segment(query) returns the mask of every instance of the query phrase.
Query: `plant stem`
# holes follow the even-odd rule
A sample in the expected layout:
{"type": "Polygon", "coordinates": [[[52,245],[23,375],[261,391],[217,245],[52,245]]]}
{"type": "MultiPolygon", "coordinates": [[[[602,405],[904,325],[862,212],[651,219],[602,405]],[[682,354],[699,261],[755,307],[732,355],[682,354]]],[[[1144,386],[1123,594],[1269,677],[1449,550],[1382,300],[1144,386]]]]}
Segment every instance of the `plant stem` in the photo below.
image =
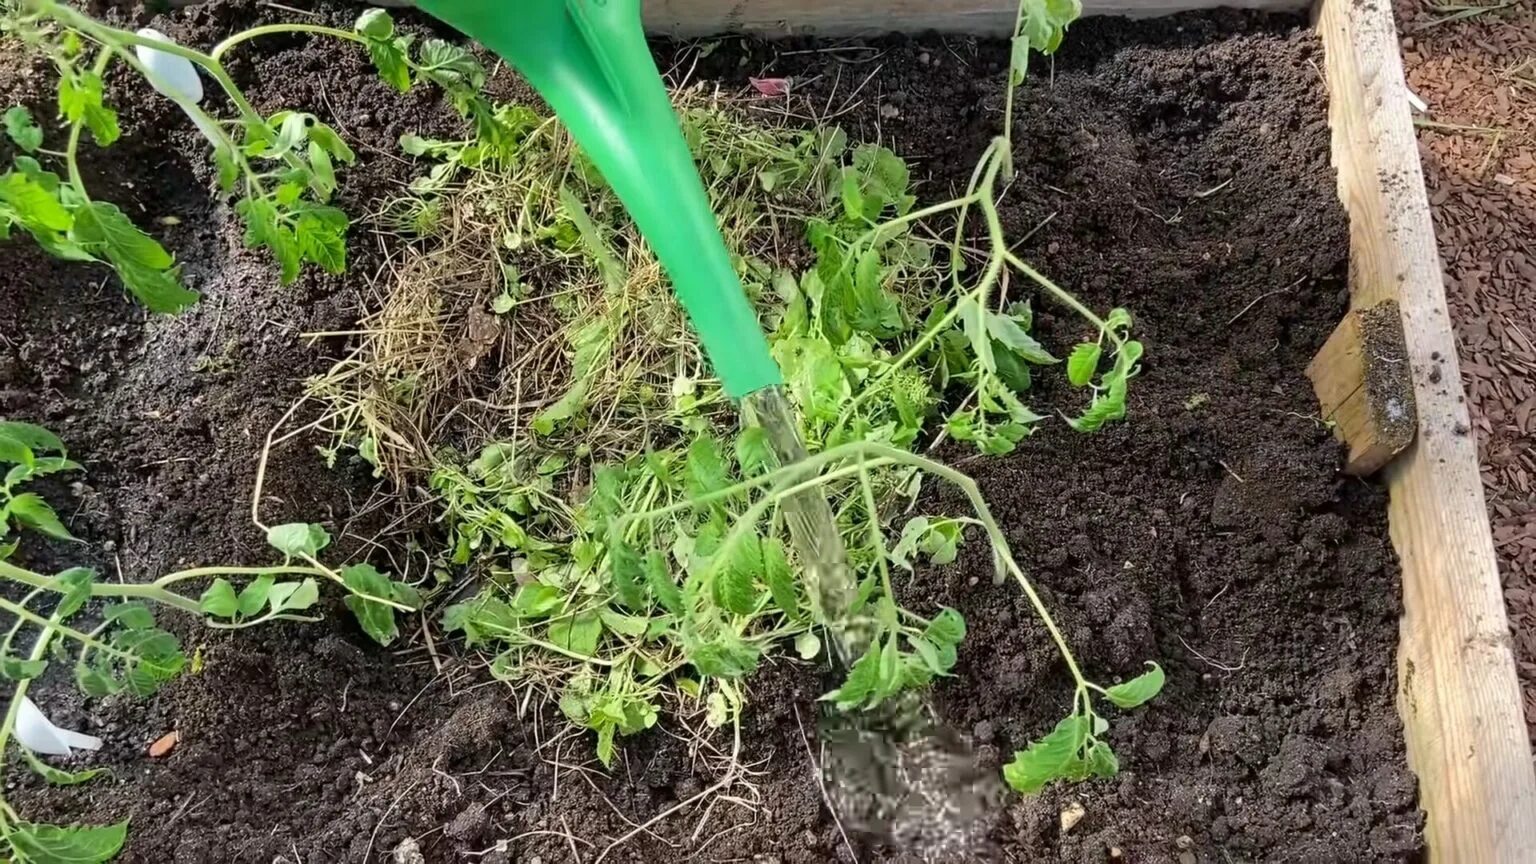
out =
{"type": "MultiPolygon", "coordinates": [[[[3,764],[5,756],[8,751],[7,745],[14,728],[23,698],[30,686],[32,679],[24,679],[16,682],[3,721],[0,721],[0,774],[3,774],[3,764]]],[[[43,659],[59,624],[60,618],[56,613],[43,621],[43,629],[39,634],[28,657],[29,662],[43,659]]],[[[13,819],[17,819],[15,812],[6,804],[5,809],[13,819]]]]}
{"type": "Polygon", "coordinates": [[[306,33],[331,36],[340,39],[362,43],[366,41],[360,34],[327,26],[297,23],[280,23],[255,27],[230,36],[217,44],[208,54],[208,58],[216,63],[220,62],[224,54],[240,43],[263,36],[284,33],[306,33]]]}
{"type": "Polygon", "coordinates": [[[112,655],[132,660],[133,655],[101,642],[90,635],[69,627],[52,618],[44,618],[21,605],[0,597],[0,608],[41,627],[47,632],[55,632],[69,637],[83,644],[112,655]]]}

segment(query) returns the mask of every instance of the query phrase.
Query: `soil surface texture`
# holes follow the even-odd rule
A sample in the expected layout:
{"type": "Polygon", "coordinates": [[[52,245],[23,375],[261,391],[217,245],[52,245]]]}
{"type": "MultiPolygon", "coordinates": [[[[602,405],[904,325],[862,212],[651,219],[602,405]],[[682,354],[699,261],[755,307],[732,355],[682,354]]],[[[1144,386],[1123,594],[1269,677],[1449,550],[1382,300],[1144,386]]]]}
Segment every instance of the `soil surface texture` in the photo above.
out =
{"type": "MultiPolygon", "coordinates": [[[[1347,232],[1330,165],[1319,49],[1302,19],[1222,13],[1148,21],[1088,20],[1075,25],[1054,64],[1039,62],[1017,105],[1016,176],[1002,208],[1019,253],[1096,308],[1129,307],[1147,351],[1126,422],[1089,437],[1050,421],[1012,456],[988,460],[951,445],[941,455],[975,475],[1089,675],[1108,686],[1160,660],[1169,685],[1150,706],[1111,718],[1120,777],[1007,798],[989,838],[996,861],[1417,861],[1422,828],[1393,699],[1400,588],[1380,487],[1341,475],[1342,451],[1321,422],[1303,369],[1346,309],[1347,232]]],[[[5,794],[24,815],[51,822],[133,820],[122,861],[152,864],[396,862],[904,861],[903,851],[843,832],[824,807],[813,728],[829,680],[811,664],[775,662],[750,682],[739,781],[704,805],[667,812],[718,781],[705,756],[665,727],[626,741],[614,771],[600,773],[589,736],[567,733],[547,700],[507,688],[423,621],[406,624],[402,649],[374,647],[332,597],[325,622],[219,634],[165,614],[203,663],[150,700],[85,700],[50,677],[37,698],[57,723],[103,736],[112,779],[57,789],[12,770],[5,794]],[[180,743],[158,759],[147,747],[173,729],[180,743]]],[[[0,246],[0,416],[44,422],[64,437],[88,471],[44,488],[84,545],[25,543],[18,558],[41,570],[82,563],[136,581],[188,564],[270,562],[248,501],[266,436],[313,375],[347,347],[344,337],[301,339],[303,332],[345,330],[357,317],[390,244],[359,223],[348,240],[349,276],[306,275],[282,288],[266,255],[243,250],[234,218],[214,197],[205,149],[172,106],[122,76],[108,83],[123,116],[124,140],[106,152],[87,146],[82,163],[94,196],[115,202],[174,249],[204,301],[179,318],[146,317],[99,267],[55,262],[21,239],[0,246]]],[[[964,183],[999,122],[1007,45],[934,38],[837,45],[742,43],[659,47],[664,67],[742,94],[764,118],[832,115],[857,140],[880,140],[915,162],[924,201],[939,202],[964,183]],[[748,76],[792,77],[790,97],[758,97],[748,76]]],[[[996,585],[981,537],[969,537],[955,566],[920,571],[900,590],[915,609],[957,606],[971,625],[955,675],[935,688],[937,717],[972,743],[981,769],[992,771],[1068,712],[1070,678],[1016,585],[996,585]]],[[[262,111],[295,108],[329,119],[359,153],[343,176],[339,207],[368,214],[416,169],[396,147],[400,134],[446,135],[458,121],[430,90],[388,91],[355,46],[281,35],[241,46],[231,70],[262,111]]],[[[266,521],[324,521],[343,550],[410,578],[422,575],[368,471],[328,468],[303,435],[273,449],[260,506],[266,521]]],[[[240,28],[292,15],[268,3],[217,3],[134,20],[203,46],[240,28]]],[[[2,54],[0,99],[52,117],[46,70],[2,54]]],[[[1078,318],[1037,301],[1038,336],[1061,351],[1085,333],[1078,318]]],[[[1079,410],[1086,397],[1048,373],[1031,401],[1042,413],[1079,410]]],[[[348,27],[358,9],[320,3],[312,20],[348,27]]],[[[959,496],[932,488],[924,508],[964,512],[959,496]]]]}
{"type": "Polygon", "coordinates": [[[1527,724],[1536,743],[1536,8],[1519,3],[1458,19],[1416,0],[1395,3],[1409,87],[1425,102],[1428,111],[1418,114],[1420,147],[1469,405],[1514,639],[1516,659],[1524,693],[1527,724]]]}

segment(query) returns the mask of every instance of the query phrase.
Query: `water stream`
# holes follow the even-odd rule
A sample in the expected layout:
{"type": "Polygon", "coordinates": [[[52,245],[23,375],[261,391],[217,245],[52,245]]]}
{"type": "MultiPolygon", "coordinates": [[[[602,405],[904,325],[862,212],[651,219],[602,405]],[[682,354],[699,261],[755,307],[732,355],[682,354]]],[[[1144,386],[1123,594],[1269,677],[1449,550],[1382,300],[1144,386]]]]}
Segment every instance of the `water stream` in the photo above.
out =
{"type": "MultiPolygon", "coordinates": [[[[988,861],[987,837],[999,815],[1000,784],[993,771],[979,770],[969,740],[939,723],[923,694],[906,691],[867,712],[842,712],[824,702],[818,726],[823,748],[822,779],[837,816],[845,829],[893,846],[911,859],[927,862],[988,861]]],[[[833,510],[819,487],[787,497],[781,508],[819,620],[826,622],[831,638],[827,654],[839,678],[867,649],[875,631],[872,618],[848,614],[858,588],[833,510]]],[[[791,465],[808,457],[793,409],[781,386],[755,391],[741,402],[745,421],[761,426],[780,465],[791,465]]]]}

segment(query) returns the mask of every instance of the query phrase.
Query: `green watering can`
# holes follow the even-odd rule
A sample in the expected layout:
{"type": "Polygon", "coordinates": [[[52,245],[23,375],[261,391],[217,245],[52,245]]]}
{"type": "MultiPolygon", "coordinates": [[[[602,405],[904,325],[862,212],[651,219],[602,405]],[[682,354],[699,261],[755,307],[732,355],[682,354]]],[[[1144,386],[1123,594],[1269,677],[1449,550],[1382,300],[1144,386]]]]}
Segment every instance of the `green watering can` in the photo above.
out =
{"type": "Polygon", "coordinates": [[[736,273],[642,31],[639,0],[417,0],[419,8],[474,38],[510,62],[547,101],[619,197],[673,281],[674,288],[727,394],[737,400],[781,383],[781,375],[736,273]]]}

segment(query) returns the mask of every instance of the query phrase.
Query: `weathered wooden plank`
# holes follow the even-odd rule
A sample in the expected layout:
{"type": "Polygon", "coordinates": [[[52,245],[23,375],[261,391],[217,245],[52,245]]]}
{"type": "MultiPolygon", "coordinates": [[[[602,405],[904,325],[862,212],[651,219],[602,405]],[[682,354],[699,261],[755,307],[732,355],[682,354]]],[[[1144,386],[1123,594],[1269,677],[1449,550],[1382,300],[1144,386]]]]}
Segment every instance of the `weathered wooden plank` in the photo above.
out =
{"type": "Polygon", "coordinates": [[[1353,309],[1347,314],[1309,364],[1306,373],[1312,381],[1323,419],[1333,424],[1336,435],[1350,447],[1345,472],[1359,476],[1375,473],[1412,442],[1417,426],[1411,369],[1408,363],[1400,310],[1396,301],[1388,300],[1371,307],[1353,309]]]}
{"type": "MultiPolygon", "coordinates": [[[[658,33],[687,36],[742,32],[776,36],[793,35],[833,36],[933,30],[944,32],[998,35],[1010,33],[1016,7],[1016,0],[644,0],[644,15],[647,28],[658,33]]],[[[1084,0],[1084,14],[1150,17],[1183,11],[1221,7],[1297,12],[1308,7],[1306,0],[1084,0]]]]}
{"type": "Polygon", "coordinates": [[[1497,864],[1536,861],[1536,786],[1494,550],[1464,396],[1390,5],[1386,0],[1320,0],[1317,23],[1324,45],[1338,192],[1351,217],[1351,301],[1364,308],[1390,298],[1399,301],[1420,422],[1417,440],[1384,471],[1390,490],[1391,533],[1402,563],[1405,610],[1399,652],[1399,709],[1405,724],[1410,763],[1418,776],[1422,804],[1428,815],[1428,841],[1434,861],[1497,864]]]}

